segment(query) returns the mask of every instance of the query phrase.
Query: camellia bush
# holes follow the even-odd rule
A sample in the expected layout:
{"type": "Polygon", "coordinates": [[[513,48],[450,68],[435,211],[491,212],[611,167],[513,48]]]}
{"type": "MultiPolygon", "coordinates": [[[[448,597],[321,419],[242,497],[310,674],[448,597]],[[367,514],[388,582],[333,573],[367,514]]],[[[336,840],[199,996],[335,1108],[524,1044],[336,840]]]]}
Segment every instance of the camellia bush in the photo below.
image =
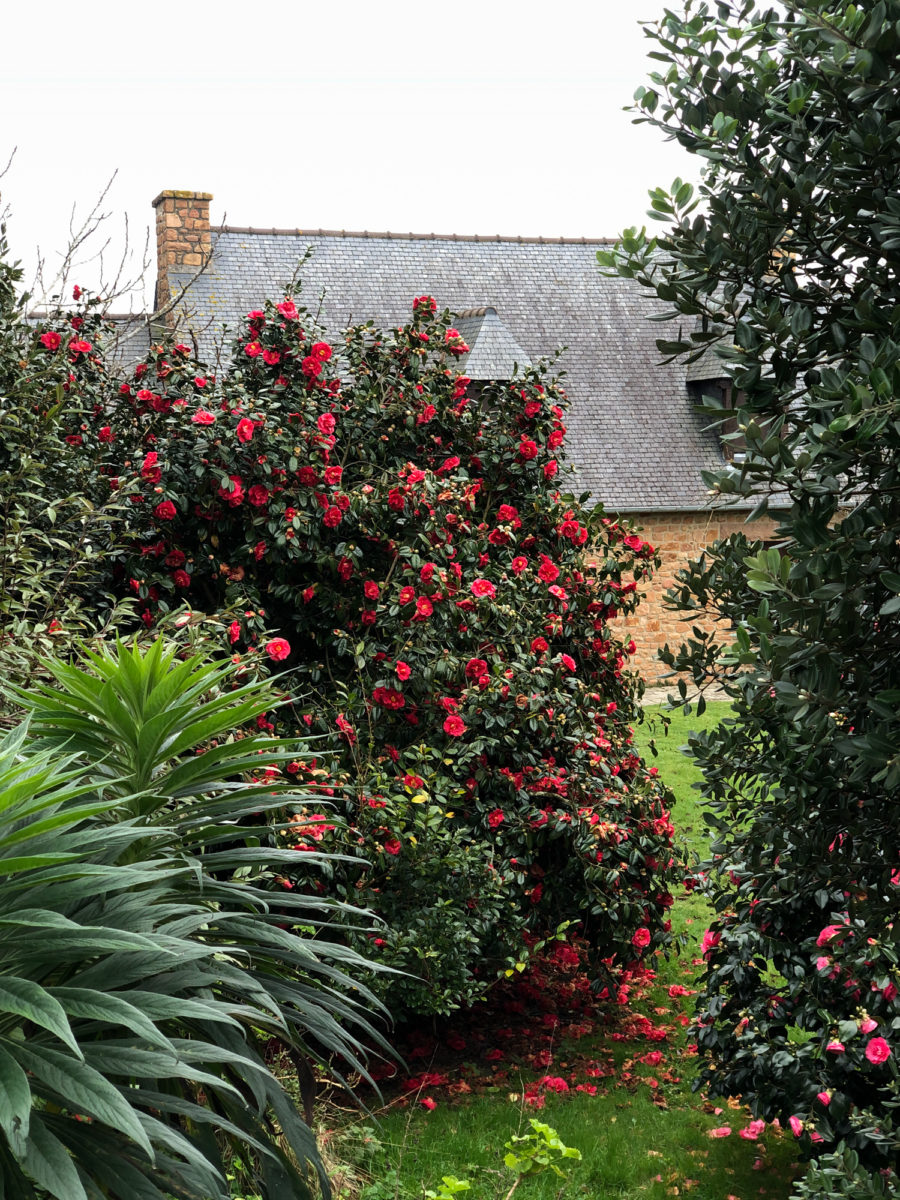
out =
{"type": "Polygon", "coordinates": [[[688,4],[684,15],[669,13],[652,33],[666,67],[638,92],[639,119],[660,126],[708,163],[698,197],[687,184],[652,193],[654,214],[669,227],[657,240],[632,230],[602,263],[654,289],[684,333],[659,345],[667,354],[720,359],[709,372],[730,378],[733,404],[705,400],[706,411],[728,441],[740,436],[745,456],[707,480],[722,497],[739,496],[776,522],[769,546],[741,534],[717,543],[684,573],[674,599],[688,613],[704,606],[720,618],[718,634],[701,632],[667,660],[702,685],[719,681],[734,701],[733,717],[693,743],[711,800],[714,834],[709,891],[718,915],[704,945],[709,966],[699,1008],[702,1081],[716,1095],[741,1095],[759,1118],[781,1118],[808,1154],[822,1154],[803,1195],[894,1195],[900,1152],[895,1116],[898,1103],[900,884],[900,371],[900,202],[900,102],[900,3],[855,6],[835,0],[786,1],[783,12],[755,10],[752,4],[688,4]]]}
{"type": "MultiPolygon", "coordinates": [[[[266,669],[278,673],[288,703],[258,718],[262,730],[319,735],[337,759],[301,758],[286,767],[323,802],[285,816],[284,846],[346,854],[328,863],[329,880],[294,865],[285,886],[320,891],[375,911],[385,922],[378,935],[363,935],[348,921],[346,939],[408,975],[385,977],[394,1011],[445,1013],[480,996],[500,974],[524,969],[533,942],[575,922],[592,947],[598,980],[668,942],[669,884],[677,870],[664,789],[632,747],[640,680],[628,667],[633,648],[617,618],[633,610],[655,551],[637,535],[562,493],[566,397],[546,364],[513,380],[477,388],[456,368],[467,347],[431,297],[419,296],[407,326],[388,332],[360,325],[332,345],[289,296],[250,314],[227,371],[216,377],[196,362],[185,344],[158,345],[79,430],[72,455],[89,460],[112,494],[128,495],[128,537],[118,544],[107,586],[132,600],[148,629],[180,605],[204,613],[233,613],[221,648],[248,678],[266,669]]],[[[33,333],[36,356],[71,358],[71,332],[56,326],[33,333]]]]}

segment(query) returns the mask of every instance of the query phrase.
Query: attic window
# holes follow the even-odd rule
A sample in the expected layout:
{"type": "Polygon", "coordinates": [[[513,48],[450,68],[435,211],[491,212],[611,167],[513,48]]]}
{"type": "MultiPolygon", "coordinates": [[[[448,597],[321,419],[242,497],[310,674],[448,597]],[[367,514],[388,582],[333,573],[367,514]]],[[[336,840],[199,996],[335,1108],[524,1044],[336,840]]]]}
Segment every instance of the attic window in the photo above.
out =
{"type": "MultiPolygon", "coordinates": [[[[699,404],[704,404],[707,398],[727,410],[733,410],[736,402],[740,405],[741,393],[735,395],[732,380],[724,376],[713,378],[696,378],[688,381],[688,389],[693,399],[699,404]]],[[[743,434],[740,430],[736,416],[729,416],[717,422],[715,428],[720,439],[724,456],[727,461],[739,464],[746,460],[746,443],[743,434]]]]}
{"type": "Polygon", "coordinates": [[[454,318],[454,325],[469,348],[469,352],[458,360],[457,370],[472,380],[473,390],[478,390],[489,381],[509,381],[517,371],[520,375],[531,363],[531,359],[499,317],[496,309],[490,305],[460,311],[454,318]]]}

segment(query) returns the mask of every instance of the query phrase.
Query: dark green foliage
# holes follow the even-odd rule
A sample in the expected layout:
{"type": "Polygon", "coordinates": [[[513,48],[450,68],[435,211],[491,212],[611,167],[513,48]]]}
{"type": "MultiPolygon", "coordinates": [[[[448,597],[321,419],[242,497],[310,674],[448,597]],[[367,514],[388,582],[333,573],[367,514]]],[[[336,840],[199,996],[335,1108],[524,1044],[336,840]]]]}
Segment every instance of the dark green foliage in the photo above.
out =
{"type": "Polygon", "coordinates": [[[718,911],[700,1013],[699,1045],[706,1058],[705,1084],[717,1095],[742,1095],[759,1116],[789,1118],[805,1149],[842,1140],[870,1166],[898,1165],[898,1145],[891,1118],[899,1099],[896,1064],[900,1040],[897,912],[900,900],[900,433],[900,2],[858,6],[833,0],[787,1],[785,14],[755,11],[750,3],[691,4],[650,31],[665,67],[637,95],[637,112],[708,161],[698,197],[685,185],[652,194],[654,213],[670,226],[657,240],[632,230],[602,262],[654,289],[680,330],[659,343],[664,354],[711,360],[708,377],[729,376],[737,402],[733,412],[706,400],[709,421],[743,436],[747,458],[708,476],[717,495],[750,498],[777,523],[774,546],[737,536],[718,543],[683,575],[673,598],[687,612],[707,604],[721,619],[717,636],[700,633],[666,660],[702,684],[718,679],[735,699],[735,719],[692,741],[716,812],[710,894],[718,911]]]}

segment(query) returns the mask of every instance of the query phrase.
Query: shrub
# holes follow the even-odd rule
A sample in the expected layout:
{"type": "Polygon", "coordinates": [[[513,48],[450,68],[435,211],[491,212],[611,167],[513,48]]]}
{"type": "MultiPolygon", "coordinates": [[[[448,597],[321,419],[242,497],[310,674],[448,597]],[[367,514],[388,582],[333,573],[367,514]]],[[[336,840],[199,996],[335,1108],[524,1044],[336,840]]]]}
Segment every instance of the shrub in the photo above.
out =
{"type": "MultiPolygon", "coordinates": [[[[631,611],[656,555],[641,538],[559,491],[566,397],[546,366],[476,392],[452,365],[463,346],[431,299],[419,296],[410,324],[388,334],[368,325],[350,329],[336,351],[289,298],[251,314],[227,375],[214,380],[193,362],[184,346],[158,347],[124,392],[114,416],[119,482],[141,487],[143,500],[132,508],[136,550],[125,571],[148,624],[183,599],[208,611],[230,606],[244,614],[230,625],[230,648],[244,669],[271,659],[294,699],[271,724],[325,733],[341,760],[326,774],[316,760],[297,762],[296,770],[339,806],[340,822],[309,808],[292,822],[287,844],[353,850],[355,861],[333,866],[330,887],[336,896],[373,907],[387,923],[374,942],[383,960],[420,978],[391,981],[392,1003],[413,1011],[444,1012],[478,997],[498,974],[526,958],[526,933],[583,921],[599,961],[625,963],[667,940],[668,881],[675,867],[665,794],[631,745],[640,681],[626,669],[630,650],[612,618],[631,611]]],[[[294,870],[300,888],[322,885],[294,870]]]]}
{"type": "Polygon", "coordinates": [[[870,1172],[900,1160],[893,1114],[900,1099],[896,1059],[900,1021],[897,926],[900,849],[896,806],[900,795],[900,566],[898,252],[896,200],[900,171],[896,145],[900,6],[788,1],[783,12],[754,10],[752,4],[689,7],[684,16],[669,12],[654,33],[668,67],[637,94],[640,114],[709,162],[697,199],[688,184],[652,193],[654,214],[672,226],[657,240],[632,232],[605,262],[656,290],[670,317],[691,317],[693,332],[658,343],[667,354],[720,359],[706,369],[731,379],[733,404],[704,399],[704,410],[728,440],[744,439],[744,460],[707,476],[721,497],[739,496],[776,521],[773,546],[739,536],[717,543],[683,575],[674,599],[688,613],[707,605],[721,618],[718,633],[701,633],[667,660],[703,685],[718,679],[734,699],[734,718],[693,742],[714,809],[710,893],[718,915],[706,944],[708,964],[697,1040],[706,1061],[701,1081],[717,1095],[742,1095],[757,1116],[789,1122],[807,1154],[844,1142],[870,1172]]]}
{"type": "Polygon", "coordinates": [[[229,733],[272,702],[263,687],[228,690],[231,668],[176,661],[157,643],[147,655],[123,647],[90,658],[91,672],[51,661],[58,685],[19,697],[32,710],[31,727],[22,726],[0,743],[0,925],[0,1070],[2,1077],[0,1164],[4,1186],[25,1197],[36,1187],[60,1200],[92,1196],[227,1197],[226,1155],[253,1162],[262,1197],[309,1196],[308,1163],[319,1164],[313,1136],[264,1062],[269,1038],[321,1063],[336,1055],[362,1069],[353,1026],[378,1040],[367,1014],[378,1006],[359,981],[368,964],[323,936],[334,905],[289,893],[273,897],[270,887],[293,855],[277,848],[266,818],[289,798],[261,764],[288,753],[265,738],[234,739],[229,733]],[[257,822],[247,830],[240,823],[252,812],[257,822]]]}

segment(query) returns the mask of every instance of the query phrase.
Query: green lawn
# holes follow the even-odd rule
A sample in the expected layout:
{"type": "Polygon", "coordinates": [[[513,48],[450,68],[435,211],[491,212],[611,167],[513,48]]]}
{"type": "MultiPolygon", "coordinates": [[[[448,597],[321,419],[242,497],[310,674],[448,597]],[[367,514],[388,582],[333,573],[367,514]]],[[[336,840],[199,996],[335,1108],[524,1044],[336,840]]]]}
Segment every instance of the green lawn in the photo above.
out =
{"type": "MultiPolygon", "coordinates": [[[[603,1025],[602,1013],[589,1034],[557,1040],[548,1073],[570,1081],[567,1094],[548,1094],[541,1110],[530,1109],[522,1099],[526,1083],[535,1078],[534,1068],[510,1053],[500,1065],[468,1064],[460,1078],[473,1081],[472,1094],[454,1094],[453,1086],[422,1089],[436,1104],[430,1112],[418,1102],[392,1100],[384,1111],[345,1127],[337,1136],[337,1157],[357,1160],[345,1196],[362,1188],[362,1200],[393,1200],[397,1197],[422,1197],[425,1189],[437,1189],[442,1176],[451,1175],[471,1180],[470,1200],[506,1197],[516,1177],[503,1167],[504,1146],[511,1135],[527,1131],[530,1116],[552,1125],[566,1144],[580,1150],[584,1159],[572,1167],[568,1184],[549,1173],[522,1181],[515,1194],[523,1200],[549,1200],[560,1195],[613,1198],[689,1196],[697,1200],[745,1200],[758,1196],[786,1200],[791,1189],[794,1143],[770,1128],[758,1142],[739,1137],[751,1118],[740,1106],[714,1105],[689,1089],[695,1062],[687,1020],[692,1010],[692,995],[670,995],[670,987],[692,990],[698,968],[699,942],[710,915],[703,897],[682,890],[672,911],[673,929],[689,939],[681,955],[657,960],[657,980],[631,1003],[631,1014],[647,1017],[665,1037],[651,1042],[617,1013],[616,1024],[603,1025]],[[710,1138],[711,1129],[731,1128],[731,1135],[710,1138]],[[596,1094],[575,1091],[577,1083],[596,1087],[596,1094]]],[[[666,737],[652,722],[658,710],[646,710],[649,721],[638,731],[641,748],[676,795],[673,817],[680,837],[698,854],[703,854],[705,833],[694,765],[680,752],[690,729],[704,727],[722,718],[727,705],[711,704],[702,718],[675,713],[666,737]],[[657,758],[649,753],[649,741],[655,735],[657,758]]],[[[416,1063],[416,1073],[428,1069],[428,1064],[416,1063]]]]}

